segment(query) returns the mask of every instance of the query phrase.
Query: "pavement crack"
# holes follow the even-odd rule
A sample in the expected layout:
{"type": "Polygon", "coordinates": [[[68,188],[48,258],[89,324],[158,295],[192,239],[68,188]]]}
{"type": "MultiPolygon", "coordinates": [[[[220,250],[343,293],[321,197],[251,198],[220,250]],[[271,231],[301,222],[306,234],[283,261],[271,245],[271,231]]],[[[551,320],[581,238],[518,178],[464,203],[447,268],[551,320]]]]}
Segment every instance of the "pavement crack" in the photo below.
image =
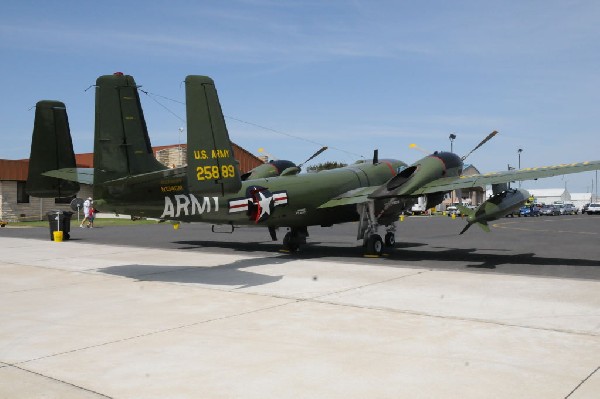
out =
{"type": "Polygon", "coordinates": [[[63,384],[73,387],[79,390],[82,390],[91,393],[100,397],[110,399],[114,399],[114,398],[87,388],[74,384],[64,380],[59,379],[37,372],[20,367],[14,364],[11,364],[7,366],[29,373],[63,384]]]}
{"type": "Polygon", "coordinates": [[[593,371],[576,386],[566,397],[565,395],[565,399],[569,398],[574,393],[589,379],[599,370],[600,370],[600,366],[593,371]]]}
{"type": "Polygon", "coordinates": [[[264,307],[243,312],[220,317],[216,317],[196,322],[181,325],[169,328],[162,329],[114,340],[65,351],[51,354],[10,364],[10,366],[17,367],[16,365],[24,364],[55,357],[101,347],[151,336],[192,327],[217,321],[230,319],[251,314],[286,306],[295,303],[300,302],[300,300],[290,300],[289,302],[281,303],[276,305],[264,307]]]}
{"type": "Polygon", "coordinates": [[[319,298],[323,298],[329,296],[343,293],[358,290],[365,288],[398,280],[419,275],[428,272],[428,270],[419,271],[414,273],[406,274],[401,276],[395,277],[388,279],[370,283],[352,287],[340,290],[330,292],[322,294],[309,298],[302,299],[308,301],[313,300],[317,303],[319,298]]]}

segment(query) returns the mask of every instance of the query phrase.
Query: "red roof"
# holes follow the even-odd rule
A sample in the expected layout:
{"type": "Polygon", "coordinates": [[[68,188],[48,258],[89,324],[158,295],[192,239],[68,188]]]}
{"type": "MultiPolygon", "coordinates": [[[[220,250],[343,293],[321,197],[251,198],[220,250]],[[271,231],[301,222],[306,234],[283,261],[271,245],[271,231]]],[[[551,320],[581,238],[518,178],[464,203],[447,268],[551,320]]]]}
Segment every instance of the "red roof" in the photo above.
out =
{"type": "Polygon", "coordinates": [[[29,160],[0,160],[0,180],[26,181],[28,174],[28,168],[29,160]]]}
{"type": "Polygon", "coordinates": [[[75,154],[76,160],[76,166],[82,168],[92,168],[93,166],[93,153],[84,153],[80,154],[75,154]]]}

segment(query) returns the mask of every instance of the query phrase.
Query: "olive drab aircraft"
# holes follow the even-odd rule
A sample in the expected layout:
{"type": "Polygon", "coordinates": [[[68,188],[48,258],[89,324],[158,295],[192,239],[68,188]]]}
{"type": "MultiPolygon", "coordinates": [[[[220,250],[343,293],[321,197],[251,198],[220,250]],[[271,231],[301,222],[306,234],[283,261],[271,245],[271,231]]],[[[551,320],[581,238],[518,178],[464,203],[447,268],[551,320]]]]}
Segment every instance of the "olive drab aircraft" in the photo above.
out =
{"type": "MultiPolygon", "coordinates": [[[[192,75],[185,78],[187,130],[187,166],[171,169],[160,164],[153,155],[136,83],[131,76],[118,73],[97,78],[94,144],[94,169],[76,168],[65,105],[57,101],[39,101],[36,109],[27,189],[30,195],[41,197],[63,197],[77,194],[80,183],[93,184],[95,204],[101,211],[177,222],[199,222],[230,226],[249,225],[267,228],[275,241],[277,228],[287,228],[283,243],[285,250],[296,251],[307,240],[309,226],[325,226],[358,220],[357,240],[362,240],[367,254],[379,255],[385,246],[394,246],[396,225],[400,215],[424,196],[429,208],[439,205],[450,191],[462,188],[491,185],[494,194],[475,210],[461,208],[468,221],[461,234],[474,224],[489,232],[488,222],[500,218],[521,206],[530,195],[526,190],[509,188],[511,182],[600,169],[600,160],[466,176],[462,175],[465,157],[449,152],[435,152],[409,165],[399,160],[379,159],[375,150],[372,160],[318,173],[301,173],[300,167],[289,161],[276,161],[264,164],[242,175],[236,162],[214,83],[209,77],[192,75]],[[383,239],[378,232],[385,228],[383,239]]],[[[492,132],[474,150],[496,134],[492,132]]]]}

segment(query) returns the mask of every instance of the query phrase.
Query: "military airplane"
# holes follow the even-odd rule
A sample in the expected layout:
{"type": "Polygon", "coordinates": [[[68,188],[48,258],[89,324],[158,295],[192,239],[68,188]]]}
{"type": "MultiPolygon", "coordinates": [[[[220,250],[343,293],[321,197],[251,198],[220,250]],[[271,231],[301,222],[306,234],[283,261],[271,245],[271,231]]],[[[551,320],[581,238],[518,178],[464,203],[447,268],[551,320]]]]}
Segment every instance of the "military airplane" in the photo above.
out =
{"type": "MultiPolygon", "coordinates": [[[[463,176],[464,158],[450,152],[435,152],[409,165],[399,160],[379,159],[376,150],[372,160],[318,173],[300,173],[300,167],[289,161],[276,161],[264,164],[242,175],[235,160],[214,82],[207,76],[190,75],[185,78],[187,129],[187,167],[170,169],[159,163],[153,155],[136,83],[130,75],[117,74],[100,76],[96,82],[96,109],[93,169],[76,168],[65,105],[56,101],[42,101],[37,104],[32,142],[27,190],[31,196],[46,197],[72,196],[79,191],[79,183],[93,184],[95,205],[103,211],[175,222],[202,222],[233,227],[241,225],[266,227],[276,241],[276,228],[288,228],[283,240],[284,250],[295,251],[306,242],[309,226],[325,226],[358,220],[357,240],[362,240],[367,255],[381,255],[384,246],[394,246],[396,223],[403,212],[410,209],[420,196],[425,196],[429,208],[437,206],[452,189],[492,185],[494,195],[473,211],[463,208],[468,223],[461,233],[475,223],[488,232],[488,222],[498,218],[521,206],[529,196],[526,190],[509,188],[511,182],[600,169],[600,161],[585,162],[463,176]],[[378,232],[384,227],[386,233],[383,239],[378,232]]],[[[494,132],[478,145],[475,150],[493,136],[494,132]]]]}

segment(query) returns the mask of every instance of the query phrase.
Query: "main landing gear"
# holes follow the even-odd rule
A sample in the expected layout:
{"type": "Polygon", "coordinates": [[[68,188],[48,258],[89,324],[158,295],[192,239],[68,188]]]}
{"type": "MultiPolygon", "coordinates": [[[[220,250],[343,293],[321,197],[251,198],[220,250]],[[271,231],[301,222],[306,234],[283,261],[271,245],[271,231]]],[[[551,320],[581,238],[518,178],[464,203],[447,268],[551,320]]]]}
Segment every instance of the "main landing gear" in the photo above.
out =
{"type": "Polygon", "coordinates": [[[302,227],[292,227],[285,235],[283,240],[283,244],[284,250],[290,252],[295,252],[299,250],[300,245],[306,244],[306,239],[309,235],[306,226],[302,227]]]}
{"type": "Polygon", "coordinates": [[[393,247],[395,244],[395,224],[386,225],[387,232],[385,235],[385,241],[378,233],[379,226],[374,210],[374,201],[370,201],[359,205],[359,210],[360,218],[357,239],[363,239],[363,246],[365,249],[365,256],[381,256],[383,252],[384,246],[389,247],[393,247]]]}

